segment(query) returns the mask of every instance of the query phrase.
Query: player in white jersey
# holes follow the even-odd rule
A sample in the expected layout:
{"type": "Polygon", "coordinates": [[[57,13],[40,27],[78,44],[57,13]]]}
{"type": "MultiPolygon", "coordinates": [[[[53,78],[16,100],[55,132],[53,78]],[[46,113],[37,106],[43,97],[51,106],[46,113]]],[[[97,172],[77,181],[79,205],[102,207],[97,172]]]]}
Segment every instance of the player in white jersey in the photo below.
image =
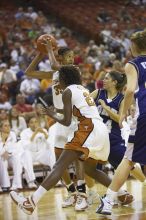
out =
{"type": "Polygon", "coordinates": [[[69,164],[78,159],[82,159],[83,160],[89,157],[106,161],[108,157],[110,148],[109,143],[109,138],[107,129],[99,115],[97,109],[93,100],[90,96],[88,92],[81,85],[80,73],[77,68],[73,66],[65,66],[60,68],[59,73],[59,81],[61,86],[64,91],[62,96],[63,102],[63,106],[62,117],[58,116],[51,108],[45,108],[43,113],[47,114],[58,122],[65,126],[69,126],[73,117],[75,118],[77,125],[70,135],[63,151],[50,174],[33,194],[27,198],[24,198],[21,194],[21,197],[17,192],[13,191],[10,193],[11,197],[16,204],[27,214],[32,214],[37,204],[44,194],[54,186],[58,181],[69,164]]]}
{"type": "MultiPolygon", "coordinates": [[[[62,90],[60,89],[59,82],[59,72],[57,71],[52,71],[48,72],[40,71],[36,70],[36,67],[40,61],[44,56],[40,53],[38,53],[29,66],[26,71],[26,73],[28,76],[37,78],[42,79],[48,79],[52,78],[53,84],[52,86],[53,102],[55,108],[58,112],[63,108],[62,95],[62,90]]],[[[46,43],[46,47],[48,50],[48,54],[51,65],[53,69],[57,70],[62,66],[66,64],[71,65],[74,63],[74,54],[72,50],[66,47],[63,47],[58,50],[60,65],[58,61],[57,63],[51,44],[48,40],[46,43]]],[[[70,128],[64,126],[57,122],[53,126],[56,128],[53,128],[55,137],[54,140],[55,152],[57,160],[61,154],[65,144],[66,144],[70,128]]],[[[68,191],[68,195],[66,199],[62,202],[62,207],[66,207],[70,206],[74,203],[76,202],[76,189],[74,183],[71,181],[70,176],[68,170],[64,172],[62,177],[66,185],[68,191]]],[[[77,191],[82,190],[80,191],[85,191],[85,181],[84,181],[82,176],[77,172],[76,174],[78,179],[77,184],[77,191]]],[[[72,124],[70,127],[73,127],[73,122],[72,124]]],[[[80,162],[75,162],[78,163],[80,162]]]]}

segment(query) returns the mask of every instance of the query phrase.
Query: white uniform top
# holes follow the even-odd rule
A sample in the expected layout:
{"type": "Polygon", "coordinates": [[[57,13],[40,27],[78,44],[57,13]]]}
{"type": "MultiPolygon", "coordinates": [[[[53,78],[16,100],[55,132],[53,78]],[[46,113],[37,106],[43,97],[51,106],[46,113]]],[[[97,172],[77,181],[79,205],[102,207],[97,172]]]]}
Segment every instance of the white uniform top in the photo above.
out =
{"type": "Polygon", "coordinates": [[[85,158],[88,157],[94,158],[93,159],[105,161],[108,159],[110,148],[108,131],[107,128],[103,122],[103,121],[98,112],[98,110],[93,99],[90,95],[89,91],[82,86],[81,85],[77,85],[73,85],[66,87],[71,90],[72,96],[72,117],[74,120],[74,126],[68,135],[68,141],[65,146],[65,149],[68,149],[81,151],[85,154],[81,155],[85,158]]]}
{"type": "Polygon", "coordinates": [[[74,114],[74,108],[78,109],[80,111],[81,115],[86,117],[87,118],[93,118],[100,119],[102,122],[102,119],[99,114],[96,106],[93,99],[90,95],[89,91],[82,86],[80,85],[72,85],[67,87],[68,88],[71,90],[72,94],[72,104],[73,112],[73,116],[77,116],[75,115],[74,114]]]}
{"type": "Polygon", "coordinates": [[[56,71],[53,75],[53,77],[54,85],[52,85],[52,89],[53,101],[54,107],[58,109],[63,109],[62,94],[62,90],[60,88],[58,80],[59,82],[59,71],[56,71]]]}

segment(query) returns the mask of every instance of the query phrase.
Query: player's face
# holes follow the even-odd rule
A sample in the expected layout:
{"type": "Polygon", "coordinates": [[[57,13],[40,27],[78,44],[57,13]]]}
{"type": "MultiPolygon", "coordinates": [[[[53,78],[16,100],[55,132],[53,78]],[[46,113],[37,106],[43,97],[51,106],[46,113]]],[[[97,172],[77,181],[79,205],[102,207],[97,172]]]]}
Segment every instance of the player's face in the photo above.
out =
{"type": "Polygon", "coordinates": [[[107,73],[104,78],[103,83],[103,87],[105,90],[109,90],[110,89],[115,88],[116,82],[117,81],[113,80],[109,73],[107,73]]]}
{"type": "Polygon", "coordinates": [[[74,52],[72,51],[68,51],[70,52],[66,52],[63,57],[62,62],[64,65],[69,65],[72,64],[70,65],[74,64],[74,52]]]}

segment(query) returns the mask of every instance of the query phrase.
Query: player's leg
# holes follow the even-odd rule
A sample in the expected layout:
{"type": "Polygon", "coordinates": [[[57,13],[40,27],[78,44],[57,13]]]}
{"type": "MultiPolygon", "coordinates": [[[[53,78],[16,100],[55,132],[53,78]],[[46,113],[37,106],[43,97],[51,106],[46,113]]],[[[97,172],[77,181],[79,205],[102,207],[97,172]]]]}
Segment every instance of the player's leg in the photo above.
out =
{"type": "Polygon", "coordinates": [[[27,198],[25,198],[13,191],[10,193],[11,197],[16,204],[27,214],[32,214],[32,213],[34,210],[36,205],[46,192],[52,188],[58,181],[61,177],[64,171],[68,166],[69,164],[80,157],[82,153],[78,151],[68,150],[64,150],[61,155],[57,162],[55,164],[50,174],[45,179],[39,187],[32,195],[27,198]]]}

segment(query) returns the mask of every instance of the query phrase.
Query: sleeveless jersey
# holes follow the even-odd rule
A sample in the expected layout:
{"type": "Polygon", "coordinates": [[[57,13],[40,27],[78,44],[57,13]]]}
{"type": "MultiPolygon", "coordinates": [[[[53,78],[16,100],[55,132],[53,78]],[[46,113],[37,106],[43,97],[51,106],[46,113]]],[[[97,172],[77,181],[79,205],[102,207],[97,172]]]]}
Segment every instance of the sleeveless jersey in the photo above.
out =
{"type": "Polygon", "coordinates": [[[91,119],[95,118],[101,120],[103,119],[99,116],[98,110],[92,97],[90,97],[90,95],[89,91],[82,86],[80,85],[71,85],[67,87],[67,88],[71,90],[72,94],[72,102],[73,116],[77,118],[79,121],[84,119],[85,118],[91,118],[91,119]]]}
{"type": "Polygon", "coordinates": [[[53,83],[52,87],[53,103],[55,108],[59,109],[63,109],[62,95],[62,91],[59,84],[59,72],[57,71],[53,74],[53,78],[52,80],[54,81],[54,85],[53,83]]]}
{"type": "Polygon", "coordinates": [[[146,55],[142,55],[144,56],[139,56],[136,58],[128,62],[134,65],[137,71],[138,77],[138,81],[137,90],[135,92],[135,97],[137,105],[138,115],[137,115],[138,117],[140,113],[141,117],[143,114],[146,114],[146,55]]]}
{"type": "Polygon", "coordinates": [[[99,103],[98,100],[101,99],[105,102],[106,105],[110,107],[113,112],[118,113],[119,111],[120,106],[121,102],[123,99],[123,94],[119,93],[111,100],[112,99],[108,99],[106,90],[102,89],[98,91],[98,94],[96,99],[95,102],[98,109],[98,111],[100,115],[103,119],[103,121],[107,126],[109,132],[110,138],[111,136],[118,137],[119,137],[121,141],[121,131],[118,123],[111,119],[108,114],[102,107],[99,103]]]}

